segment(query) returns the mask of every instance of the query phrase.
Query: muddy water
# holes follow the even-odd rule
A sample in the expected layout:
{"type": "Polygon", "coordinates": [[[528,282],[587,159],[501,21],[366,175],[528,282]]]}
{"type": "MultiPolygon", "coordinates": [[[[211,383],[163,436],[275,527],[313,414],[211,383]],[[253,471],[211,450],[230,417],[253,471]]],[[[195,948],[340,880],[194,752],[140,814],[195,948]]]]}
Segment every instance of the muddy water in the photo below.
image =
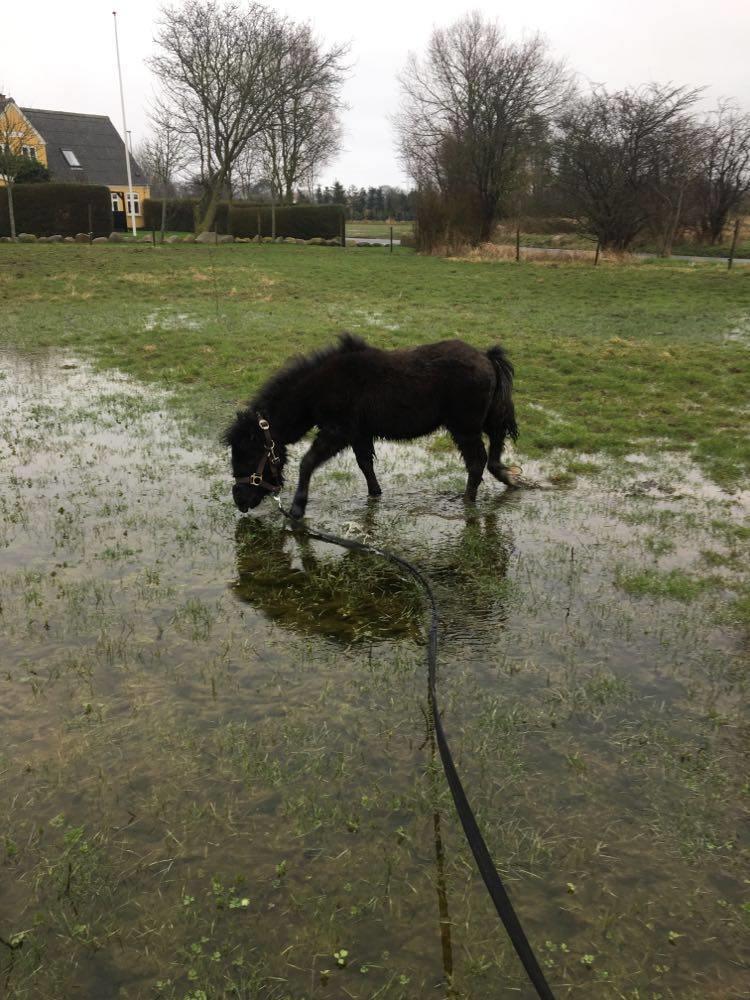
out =
{"type": "MultiPolygon", "coordinates": [[[[420,596],[388,566],[308,540],[285,527],[271,508],[242,519],[230,505],[225,458],[216,444],[193,437],[169,398],[120,377],[96,375],[76,358],[0,356],[0,823],[0,991],[12,998],[102,998],[503,997],[531,995],[474,875],[427,732],[420,596]]],[[[430,446],[379,449],[383,500],[367,501],[353,460],[344,456],[317,477],[308,516],[329,529],[379,541],[418,561],[436,583],[443,617],[441,695],[455,753],[490,846],[558,996],[727,998],[747,995],[747,634],[726,616],[745,568],[747,496],[720,494],[682,460],[638,455],[568,488],[508,493],[488,482],[474,512],[455,499],[463,479],[455,455],[430,446]]]]}

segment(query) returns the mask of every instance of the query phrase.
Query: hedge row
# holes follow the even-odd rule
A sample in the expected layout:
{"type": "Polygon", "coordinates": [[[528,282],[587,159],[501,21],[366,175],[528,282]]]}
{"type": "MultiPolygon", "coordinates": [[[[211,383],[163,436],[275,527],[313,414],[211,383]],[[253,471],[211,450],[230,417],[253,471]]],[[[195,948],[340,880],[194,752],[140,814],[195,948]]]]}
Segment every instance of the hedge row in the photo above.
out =
{"type": "MultiPolygon", "coordinates": [[[[292,237],[300,239],[319,237],[326,239],[333,239],[341,236],[344,220],[344,207],[340,205],[303,205],[279,206],[275,208],[275,236],[280,237],[292,237]]],[[[272,214],[269,204],[255,205],[234,203],[229,206],[228,221],[228,233],[239,237],[268,236],[272,235],[272,214]]]]}
{"type": "MultiPolygon", "coordinates": [[[[302,239],[318,237],[329,239],[340,237],[344,219],[345,206],[337,205],[303,205],[277,206],[275,210],[275,236],[280,237],[292,237],[302,239]]],[[[221,202],[217,208],[215,227],[217,233],[241,237],[268,236],[272,235],[272,213],[270,204],[242,202],[235,203],[221,202]]],[[[195,209],[198,199],[168,199],[167,206],[166,228],[171,231],[194,232],[195,209]]],[[[143,206],[145,228],[159,230],[161,226],[162,203],[160,199],[145,199],[143,206]]]]}
{"type": "MultiPolygon", "coordinates": [[[[16,233],[26,232],[39,236],[59,235],[73,237],[76,233],[93,231],[95,236],[107,236],[112,230],[112,207],[109,189],[103,186],[73,183],[50,183],[41,184],[17,184],[12,187],[16,233]]],[[[10,228],[7,193],[4,189],[0,189],[0,235],[10,236],[10,228]]]]}
{"type": "MultiPolygon", "coordinates": [[[[194,198],[175,198],[167,200],[166,230],[182,232],[193,232],[195,228],[195,208],[198,200],[194,198]]],[[[142,208],[145,229],[152,230],[161,230],[162,200],[149,198],[144,200],[142,208]]]]}

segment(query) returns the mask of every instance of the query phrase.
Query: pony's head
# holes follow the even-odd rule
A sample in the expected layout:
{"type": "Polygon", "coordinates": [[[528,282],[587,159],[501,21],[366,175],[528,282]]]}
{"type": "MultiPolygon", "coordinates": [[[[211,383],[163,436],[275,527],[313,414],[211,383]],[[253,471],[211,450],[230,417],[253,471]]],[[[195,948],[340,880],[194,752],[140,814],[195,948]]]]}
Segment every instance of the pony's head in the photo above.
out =
{"type": "Polygon", "coordinates": [[[274,440],[272,430],[267,420],[251,408],[237,413],[236,419],[224,433],[222,440],[231,449],[231,463],[235,481],[233,488],[233,499],[239,510],[244,513],[260,504],[267,496],[278,493],[283,483],[282,471],[287,457],[285,447],[274,440]]]}

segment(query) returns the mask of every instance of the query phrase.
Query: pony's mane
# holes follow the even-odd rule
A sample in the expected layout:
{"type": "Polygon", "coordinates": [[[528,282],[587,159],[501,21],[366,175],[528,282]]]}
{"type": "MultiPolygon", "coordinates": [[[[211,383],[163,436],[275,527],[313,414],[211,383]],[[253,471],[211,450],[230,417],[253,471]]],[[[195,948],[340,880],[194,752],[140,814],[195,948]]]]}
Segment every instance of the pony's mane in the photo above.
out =
{"type": "Polygon", "coordinates": [[[349,333],[339,334],[337,343],[307,355],[293,357],[276,373],[268,379],[249,403],[248,406],[251,412],[264,412],[278,396],[283,396],[290,385],[294,383],[301,376],[313,370],[333,355],[367,349],[369,345],[361,338],[349,333]]]}
{"type": "Polygon", "coordinates": [[[232,446],[236,443],[246,440],[249,434],[255,436],[262,442],[262,435],[257,426],[257,414],[268,414],[277,398],[283,398],[292,388],[299,377],[312,370],[333,355],[364,350],[370,347],[363,339],[348,333],[339,334],[337,343],[308,355],[291,358],[281,369],[265,382],[258,392],[248,403],[245,409],[238,412],[234,421],[223,433],[221,439],[222,443],[232,446]]]}

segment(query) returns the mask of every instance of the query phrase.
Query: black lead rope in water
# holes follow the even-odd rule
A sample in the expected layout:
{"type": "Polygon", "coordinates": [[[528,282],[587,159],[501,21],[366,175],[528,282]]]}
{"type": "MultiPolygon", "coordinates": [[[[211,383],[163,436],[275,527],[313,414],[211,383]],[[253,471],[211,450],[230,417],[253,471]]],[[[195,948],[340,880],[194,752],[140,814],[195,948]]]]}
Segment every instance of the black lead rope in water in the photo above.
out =
{"type": "Polygon", "coordinates": [[[276,499],[281,512],[296,528],[302,528],[309,537],[351,550],[375,554],[405,569],[421,586],[427,597],[430,609],[427,651],[429,705],[442,764],[458,815],[481,876],[509,937],[528,976],[541,1000],[555,1000],[495,866],[481,832],[457,771],[442,722],[437,699],[438,610],[435,596],[429,581],[417,567],[404,558],[387,550],[352,539],[340,537],[321,530],[314,530],[302,524],[283,508],[277,495],[276,499]]]}

